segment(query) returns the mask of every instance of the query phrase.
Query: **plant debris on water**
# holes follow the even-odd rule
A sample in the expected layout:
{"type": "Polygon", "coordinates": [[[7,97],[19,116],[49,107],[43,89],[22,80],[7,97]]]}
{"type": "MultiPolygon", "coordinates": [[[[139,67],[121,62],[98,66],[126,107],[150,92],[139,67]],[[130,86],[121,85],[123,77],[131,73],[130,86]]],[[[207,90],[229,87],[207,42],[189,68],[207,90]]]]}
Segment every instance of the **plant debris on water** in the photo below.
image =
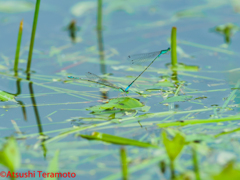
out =
{"type": "Polygon", "coordinates": [[[179,1],[174,2],[152,0],[140,1],[135,0],[125,1],[118,0],[67,1],[62,0],[44,1],[37,0],[35,4],[27,0],[15,1],[2,1],[0,3],[1,48],[0,57],[0,175],[3,179],[16,179],[21,177],[11,177],[8,173],[35,173],[36,178],[58,179],[56,174],[67,179],[103,179],[107,180],[120,179],[156,179],[223,180],[227,179],[236,180],[240,179],[239,139],[240,127],[240,92],[239,43],[240,36],[239,11],[240,3],[236,1],[218,1],[212,0],[191,2],[179,1]],[[158,57],[161,51],[171,52],[158,57]],[[85,72],[89,72],[88,77],[84,77],[85,72]]]}

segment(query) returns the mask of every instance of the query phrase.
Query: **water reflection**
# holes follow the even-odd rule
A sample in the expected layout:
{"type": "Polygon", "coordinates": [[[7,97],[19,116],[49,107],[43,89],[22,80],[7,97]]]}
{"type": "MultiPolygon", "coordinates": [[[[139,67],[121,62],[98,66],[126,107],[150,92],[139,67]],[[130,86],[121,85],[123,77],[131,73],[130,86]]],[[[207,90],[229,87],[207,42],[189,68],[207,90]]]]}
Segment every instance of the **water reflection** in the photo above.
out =
{"type": "Polygon", "coordinates": [[[76,25],[76,21],[74,20],[72,20],[67,28],[67,29],[69,32],[69,36],[70,36],[73,43],[77,42],[76,41],[76,32],[80,30],[80,28],[76,25]]]}
{"type": "MultiPolygon", "coordinates": [[[[35,115],[38,127],[39,135],[41,136],[45,136],[43,132],[42,125],[39,114],[36,101],[35,98],[32,84],[33,84],[30,80],[29,85],[29,89],[32,102],[32,103],[34,110],[35,115]]],[[[45,139],[43,139],[41,144],[43,151],[44,158],[46,158],[47,151],[46,147],[44,143],[45,139]]],[[[30,79],[30,76],[29,77],[30,79]]]]}
{"type": "MultiPolygon", "coordinates": [[[[16,97],[21,94],[21,84],[20,83],[22,79],[21,78],[17,78],[16,83],[17,92],[14,94],[6,91],[2,91],[7,93],[13,95],[16,97]]],[[[18,100],[15,101],[19,102],[17,103],[21,105],[23,116],[25,121],[27,121],[27,117],[26,112],[25,105],[22,101],[18,100]]]]}
{"type": "MultiPolygon", "coordinates": [[[[100,64],[100,70],[102,74],[106,74],[105,56],[104,49],[103,41],[102,30],[102,0],[98,0],[97,19],[97,28],[96,28],[98,43],[99,56],[100,64]]],[[[103,99],[108,99],[108,92],[106,91],[101,91],[102,100],[103,99]]]]}

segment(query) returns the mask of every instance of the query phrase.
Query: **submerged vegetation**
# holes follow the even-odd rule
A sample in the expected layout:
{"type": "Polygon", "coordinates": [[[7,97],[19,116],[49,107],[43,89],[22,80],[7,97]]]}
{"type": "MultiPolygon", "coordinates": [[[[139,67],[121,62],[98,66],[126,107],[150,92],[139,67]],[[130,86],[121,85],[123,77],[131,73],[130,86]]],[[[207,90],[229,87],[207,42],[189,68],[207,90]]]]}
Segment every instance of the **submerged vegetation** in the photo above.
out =
{"type": "Polygon", "coordinates": [[[47,2],[36,1],[35,10],[33,4],[26,1],[0,1],[1,40],[6,43],[1,50],[0,72],[1,76],[0,103],[1,112],[0,139],[0,176],[7,179],[18,179],[11,173],[18,172],[20,177],[29,172],[42,172],[41,177],[49,179],[57,179],[56,174],[60,177],[68,179],[75,177],[79,179],[140,179],[202,180],[240,179],[239,156],[239,94],[240,87],[237,49],[239,36],[239,25],[234,23],[239,17],[236,1],[232,2],[234,7],[223,15],[222,11],[229,6],[228,2],[208,0],[204,6],[200,2],[190,3],[188,7],[181,5],[183,11],[177,12],[178,5],[170,6],[168,2],[151,0],[144,1],[130,0],[126,3],[107,0],[72,2],[61,1],[47,2]],[[22,21],[18,30],[17,23],[24,18],[24,30],[22,21]],[[217,34],[224,35],[225,45],[222,40],[217,34]],[[89,73],[85,79],[83,74],[90,71],[95,73],[89,73]],[[63,31],[69,30],[69,36],[63,31]],[[17,41],[17,46],[10,43],[17,41]],[[171,49],[171,56],[166,55],[171,49]],[[232,22],[224,22],[230,18],[232,22]],[[50,17],[50,11],[55,14],[50,17]],[[62,24],[57,17],[62,18],[62,24]]]}

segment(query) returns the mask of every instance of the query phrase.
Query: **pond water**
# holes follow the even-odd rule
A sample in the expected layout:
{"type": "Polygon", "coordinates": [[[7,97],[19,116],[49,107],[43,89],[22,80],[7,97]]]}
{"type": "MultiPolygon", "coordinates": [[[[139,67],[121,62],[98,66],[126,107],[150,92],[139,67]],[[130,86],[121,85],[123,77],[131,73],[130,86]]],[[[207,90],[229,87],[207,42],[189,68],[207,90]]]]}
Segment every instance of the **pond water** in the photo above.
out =
{"type": "MultiPolygon", "coordinates": [[[[171,179],[170,162],[162,138],[164,128],[171,137],[180,131],[186,142],[180,154],[175,160],[175,176],[180,179],[187,176],[191,179],[195,178],[192,148],[196,151],[201,179],[211,179],[223,169],[231,160],[235,160],[235,166],[239,165],[239,123],[238,119],[240,94],[239,69],[239,23],[240,3],[236,1],[213,0],[189,1],[148,0],[144,1],[130,0],[102,1],[102,13],[97,11],[100,1],[67,1],[61,0],[41,1],[30,74],[27,79],[26,69],[35,7],[34,1],[23,1],[6,4],[7,1],[1,0],[0,5],[0,78],[0,90],[15,96],[15,100],[0,101],[0,141],[2,145],[6,143],[6,138],[12,136],[16,137],[21,157],[21,166],[17,172],[38,171],[49,172],[47,169],[57,150],[59,150],[58,163],[59,172],[74,172],[77,179],[122,179],[122,167],[120,149],[124,148],[127,153],[129,179],[171,179]],[[125,95],[111,88],[87,81],[69,79],[68,75],[86,79],[85,73],[91,72],[124,89],[138,76],[151,61],[140,66],[131,65],[128,55],[159,51],[171,47],[171,35],[172,27],[177,27],[177,52],[178,62],[195,68],[172,70],[168,64],[171,62],[171,53],[162,55],[153,63],[129,89],[129,94],[125,95]],[[82,137],[97,132],[124,138],[132,139],[158,146],[158,148],[143,148],[133,145],[120,145],[104,140],[96,141],[82,137]],[[22,19],[24,20],[20,55],[18,76],[14,76],[13,70],[19,24],[22,19]],[[160,165],[166,163],[166,172],[162,172],[160,165]],[[74,32],[68,30],[71,23],[75,25],[74,32]],[[103,30],[96,30],[97,23],[103,30]],[[174,125],[175,121],[183,126],[174,125]]],[[[0,171],[7,171],[7,167],[1,166],[0,171]]],[[[31,179],[43,179],[37,176],[31,179]]]]}

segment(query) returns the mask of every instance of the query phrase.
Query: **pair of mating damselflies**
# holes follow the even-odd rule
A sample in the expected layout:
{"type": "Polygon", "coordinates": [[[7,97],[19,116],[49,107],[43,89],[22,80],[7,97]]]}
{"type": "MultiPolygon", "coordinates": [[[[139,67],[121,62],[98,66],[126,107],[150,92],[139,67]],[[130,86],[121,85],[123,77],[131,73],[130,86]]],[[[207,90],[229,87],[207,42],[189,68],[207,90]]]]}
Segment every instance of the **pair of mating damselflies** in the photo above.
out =
{"type": "Polygon", "coordinates": [[[75,79],[92,82],[95,83],[116,89],[120,91],[120,92],[129,93],[128,89],[129,89],[136,80],[145,72],[148,68],[161,54],[166,54],[169,50],[170,52],[170,48],[168,48],[168,49],[155,52],[148,53],[142,54],[135,54],[137,55],[128,56],[128,59],[132,61],[130,62],[133,64],[137,64],[148,61],[152,60],[152,62],[143,70],[141,74],[134,79],[128,86],[125,90],[122,88],[116,85],[111,83],[104,79],[92,73],[88,72],[86,75],[88,79],[79,78],[71,76],[68,76],[68,78],[75,79]]]}

